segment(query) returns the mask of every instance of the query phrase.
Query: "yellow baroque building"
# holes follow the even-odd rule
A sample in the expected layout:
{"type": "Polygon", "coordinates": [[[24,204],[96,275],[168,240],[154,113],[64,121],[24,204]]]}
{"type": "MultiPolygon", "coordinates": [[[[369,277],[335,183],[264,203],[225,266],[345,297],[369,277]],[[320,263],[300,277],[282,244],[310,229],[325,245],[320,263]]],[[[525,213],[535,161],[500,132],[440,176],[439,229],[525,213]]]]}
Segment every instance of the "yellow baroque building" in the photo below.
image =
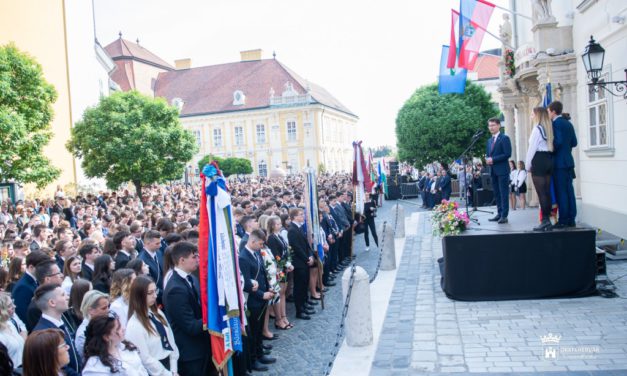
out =
{"type": "Polygon", "coordinates": [[[307,167],[317,168],[322,165],[326,171],[348,171],[351,167],[353,134],[359,118],[322,87],[306,81],[275,59],[263,59],[261,50],[243,51],[239,62],[192,68],[190,59],[177,60],[174,68],[145,48],[120,37],[105,48],[118,67],[112,78],[119,84],[122,90],[137,89],[147,94],[165,98],[170,104],[179,107],[181,123],[195,135],[200,150],[190,165],[196,166],[199,159],[208,154],[224,157],[239,157],[251,160],[255,175],[267,176],[272,169],[280,168],[294,174],[307,167]]]}

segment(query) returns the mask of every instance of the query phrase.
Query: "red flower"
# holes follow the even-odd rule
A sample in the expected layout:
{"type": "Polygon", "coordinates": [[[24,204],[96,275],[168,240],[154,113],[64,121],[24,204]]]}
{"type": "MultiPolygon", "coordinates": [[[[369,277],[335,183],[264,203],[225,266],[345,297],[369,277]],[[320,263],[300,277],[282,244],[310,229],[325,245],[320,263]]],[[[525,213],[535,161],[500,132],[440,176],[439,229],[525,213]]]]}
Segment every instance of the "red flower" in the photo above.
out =
{"type": "Polygon", "coordinates": [[[279,261],[281,260],[280,256],[276,256],[276,260],[279,261]]]}
{"type": "Polygon", "coordinates": [[[265,251],[262,251],[260,252],[261,256],[265,257],[266,255],[265,251]]]}

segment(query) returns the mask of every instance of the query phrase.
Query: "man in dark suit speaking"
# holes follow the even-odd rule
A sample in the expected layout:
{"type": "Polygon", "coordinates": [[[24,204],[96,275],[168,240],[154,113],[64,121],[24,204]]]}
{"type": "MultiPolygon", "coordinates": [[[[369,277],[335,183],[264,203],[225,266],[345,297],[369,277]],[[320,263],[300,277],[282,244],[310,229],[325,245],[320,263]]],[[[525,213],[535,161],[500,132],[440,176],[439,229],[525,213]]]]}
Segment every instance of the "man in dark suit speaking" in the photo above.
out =
{"type": "Polygon", "coordinates": [[[491,168],[491,174],[494,196],[496,201],[498,212],[496,216],[489,221],[496,221],[500,224],[508,222],[508,216],[509,208],[508,195],[509,178],[510,170],[508,161],[511,156],[511,142],[508,136],[500,133],[500,120],[497,118],[492,118],[488,120],[488,128],[491,136],[487,143],[486,154],[486,162],[491,168]]]}

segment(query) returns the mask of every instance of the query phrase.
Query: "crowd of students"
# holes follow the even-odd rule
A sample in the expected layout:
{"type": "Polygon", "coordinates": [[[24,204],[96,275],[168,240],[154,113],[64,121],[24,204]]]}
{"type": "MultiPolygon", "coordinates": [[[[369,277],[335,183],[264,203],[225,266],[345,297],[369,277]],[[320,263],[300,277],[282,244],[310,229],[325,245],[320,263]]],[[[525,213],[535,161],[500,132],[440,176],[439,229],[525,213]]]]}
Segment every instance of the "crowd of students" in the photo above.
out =
{"type": "MultiPolygon", "coordinates": [[[[156,185],[144,189],[141,198],[125,190],[67,197],[60,188],[52,200],[23,200],[14,205],[3,201],[0,210],[0,238],[2,242],[2,264],[0,274],[0,374],[9,375],[13,372],[27,376],[54,375],[208,375],[217,373],[211,358],[210,338],[202,323],[198,274],[198,255],[199,193],[196,187],[180,185],[156,185]]],[[[267,370],[274,361],[271,342],[279,338],[268,323],[273,318],[275,330],[287,330],[309,321],[318,311],[323,294],[335,285],[334,277],[351,262],[353,230],[362,220],[377,242],[374,220],[376,204],[368,204],[368,216],[354,218],[351,209],[351,179],[345,174],[326,174],[318,178],[320,229],[325,257],[321,261],[313,250],[304,231],[303,177],[295,175],[277,182],[263,178],[230,181],[229,186],[235,218],[241,276],[247,297],[248,324],[243,351],[234,357],[235,373],[241,375],[267,370]],[[288,320],[287,302],[294,302],[297,323],[288,320]]]]}

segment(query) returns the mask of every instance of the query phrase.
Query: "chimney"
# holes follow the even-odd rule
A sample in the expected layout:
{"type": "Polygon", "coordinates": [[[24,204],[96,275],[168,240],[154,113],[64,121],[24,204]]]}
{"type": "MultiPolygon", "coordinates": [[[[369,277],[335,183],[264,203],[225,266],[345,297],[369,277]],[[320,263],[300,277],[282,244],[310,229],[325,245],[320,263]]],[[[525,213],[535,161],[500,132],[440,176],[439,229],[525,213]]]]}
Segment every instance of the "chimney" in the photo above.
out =
{"type": "Polygon", "coordinates": [[[240,52],[241,58],[241,62],[252,61],[257,61],[262,59],[262,49],[255,49],[253,50],[242,51],[240,52]]]}
{"type": "Polygon", "coordinates": [[[191,68],[191,60],[190,58],[187,58],[183,59],[175,60],[175,66],[176,70],[180,70],[189,69],[191,68]]]}

